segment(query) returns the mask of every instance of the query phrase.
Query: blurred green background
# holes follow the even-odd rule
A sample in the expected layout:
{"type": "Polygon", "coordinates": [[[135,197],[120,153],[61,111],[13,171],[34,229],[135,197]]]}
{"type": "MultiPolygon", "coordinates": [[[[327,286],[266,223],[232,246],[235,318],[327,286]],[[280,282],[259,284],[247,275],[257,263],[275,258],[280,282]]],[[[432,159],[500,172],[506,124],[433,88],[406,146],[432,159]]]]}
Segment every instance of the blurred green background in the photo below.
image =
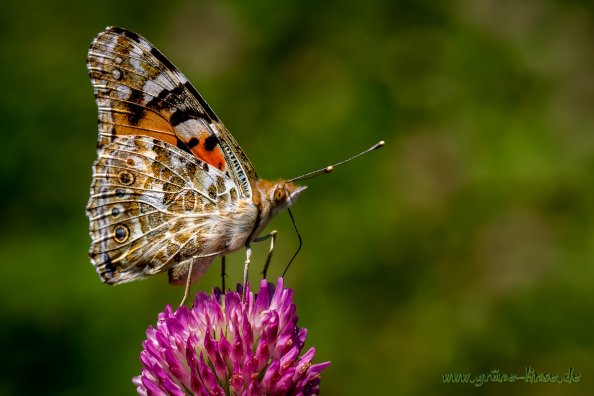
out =
{"type": "MultiPolygon", "coordinates": [[[[3,3],[0,22],[2,88],[0,115],[2,119],[0,261],[0,336],[4,358],[0,359],[0,394],[95,395],[134,393],[131,378],[140,372],[139,354],[145,330],[166,304],[178,304],[184,289],[167,285],[167,275],[117,287],[103,286],[88,260],[88,222],[85,215],[97,134],[97,111],[85,65],[86,53],[92,38],[110,24],[130,28],[151,40],[189,77],[234,134],[263,178],[291,177],[329,164],[383,139],[387,147],[313,181],[293,210],[305,245],[285,280],[295,291],[301,325],[309,329],[308,345],[317,346],[316,362],[330,360],[334,363],[323,375],[321,390],[326,395],[461,395],[589,395],[594,387],[594,9],[588,1],[315,1],[105,1],[97,2],[11,0],[3,3]],[[443,384],[442,373],[523,372],[528,365],[538,372],[564,373],[570,366],[583,376],[579,384],[443,384]]],[[[297,247],[297,240],[287,213],[271,222],[280,233],[270,279],[276,279],[297,247]]],[[[207,290],[220,283],[218,261],[193,288],[207,290]]],[[[229,257],[229,283],[240,281],[244,252],[229,257]]],[[[256,246],[251,279],[255,282],[268,245],[256,246]]]]}

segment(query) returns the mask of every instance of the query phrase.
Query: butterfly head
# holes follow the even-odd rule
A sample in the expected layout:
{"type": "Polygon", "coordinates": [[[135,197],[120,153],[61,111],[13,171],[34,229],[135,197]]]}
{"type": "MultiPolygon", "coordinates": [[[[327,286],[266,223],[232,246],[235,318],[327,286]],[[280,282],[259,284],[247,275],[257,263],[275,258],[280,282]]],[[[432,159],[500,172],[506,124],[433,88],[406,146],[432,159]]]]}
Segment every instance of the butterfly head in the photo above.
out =
{"type": "Polygon", "coordinates": [[[271,204],[271,217],[288,208],[297,200],[300,195],[308,186],[299,186],[287,181],[282,180],[277,182],[271,190],[270,190],[268,198],[271,204]]]}
{"type": "Polygon", "coordinates": [[[259,180],[257,187],[259,194],[258,193],[263,210],[263,214],[269,219],[271,218],[280,212],[292,206],[293,203],[297,200],[300,195],[307,187],[295,185],[294,183],[284,180],[273,181],[263,180],[259,180]]]}

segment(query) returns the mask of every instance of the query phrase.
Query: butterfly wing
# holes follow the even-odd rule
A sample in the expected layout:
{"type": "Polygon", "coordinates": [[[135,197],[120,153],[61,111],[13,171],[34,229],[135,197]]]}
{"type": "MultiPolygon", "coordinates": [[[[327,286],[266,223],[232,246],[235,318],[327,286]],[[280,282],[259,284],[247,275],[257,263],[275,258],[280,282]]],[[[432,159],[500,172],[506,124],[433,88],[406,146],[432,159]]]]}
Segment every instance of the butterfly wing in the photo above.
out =
{"type": "Polygon", "coordinates": [[[117,136],[132,135],[150,136],[177,147],[227,174],[239,188],[240,197],[251,198],[250,182],[258,179],[252,165],[235,140],[198,92],[178,69],[159,51],[140,35],[121,28],[109,27],[95,38],[88,52],[87,64],[99,110],[99,149],[113,141],[117,136]]]}
{"type": "Polygon", "coordinates": [[[214,226],[221,223],[221,215],[234,211],[238,203],[238,192],[233,181],[221,171],[188,153],[165,142],[150,137],[125,135],[116,137],[99,148],[98,157],[94,165],[90,199],[87,208],[87,214],[91,222],[90,232],[92,239],[90,258],[104,282],[112,284],[126,282],[171,269],[188,267],[190,260],[196,260],[201,268],[206,268],[213,258],[225,250],[225,241],[211,236],[214,226]]]}

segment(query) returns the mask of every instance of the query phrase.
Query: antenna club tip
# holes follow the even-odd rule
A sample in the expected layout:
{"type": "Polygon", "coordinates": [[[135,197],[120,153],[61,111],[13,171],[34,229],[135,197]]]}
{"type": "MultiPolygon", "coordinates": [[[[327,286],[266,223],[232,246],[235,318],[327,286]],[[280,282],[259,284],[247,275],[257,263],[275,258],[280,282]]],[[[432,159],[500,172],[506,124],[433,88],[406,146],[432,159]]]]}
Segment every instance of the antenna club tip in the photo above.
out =
{"type": "Polygon", "coordinates": [[[385,140],[384,142],[383,140],[379,142],[375,145],[374,149],[378,149],[384,146],[385,142],[385,140]]]}
{"type": "Polygon", "coordinates": [[[334,167],[330,165],[331,166],[327,166],[324,170],[325,173],[329,173],[333,172],[334,168],[334,167]]]}

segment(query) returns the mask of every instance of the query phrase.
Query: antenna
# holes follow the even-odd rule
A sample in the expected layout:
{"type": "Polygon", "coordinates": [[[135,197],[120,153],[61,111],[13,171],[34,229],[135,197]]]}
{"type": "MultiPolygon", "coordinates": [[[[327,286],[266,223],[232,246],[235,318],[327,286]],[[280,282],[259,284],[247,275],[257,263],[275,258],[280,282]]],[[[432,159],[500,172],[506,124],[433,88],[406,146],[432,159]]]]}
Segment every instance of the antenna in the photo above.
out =
{"type": "Polygon", "coordinates": [[[385,143],[384,141],[380,141],[373,146],[364,151],[352,156],[347,159],[337,163],[315,171],[310,172],[300,176],[290,179],[289,182],[299,181],[309,179],[317,176],[323,173],[331,173],[334,169],[334,168],[338,166],[346,163],[350,161],[371,151],[381,148],[385,143]]]}
{"type": "MultiPolygon", "coordinates": [[[[303,175],[290,179],[289,182],[291,182],[309,179],[317,176],[323,173],[330,173],[338,166],[346,163],[352,160],[369,152],[380,148],[384,146],[385,142],[381,141],[371,147],[342,161],[337,163],[315,171],[307,173],[303,175]]],[[[298,237],[299,243],[298,247],[296,251],[283,272],[282,277],[284,277],[292,263],[297,256],[301,249],[303,242],[292,213],[289,207],[287,210],[289,214],[298,237]]]]}

